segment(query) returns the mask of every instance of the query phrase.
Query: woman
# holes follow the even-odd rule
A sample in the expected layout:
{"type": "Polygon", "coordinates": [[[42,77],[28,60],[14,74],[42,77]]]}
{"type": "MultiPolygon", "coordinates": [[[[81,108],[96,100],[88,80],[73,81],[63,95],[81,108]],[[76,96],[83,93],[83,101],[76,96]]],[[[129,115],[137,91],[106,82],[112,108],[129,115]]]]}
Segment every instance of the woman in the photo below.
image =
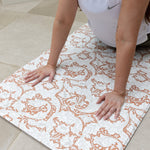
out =
{"type": "Polygon", "coordinates": [[[97,105],[104,100],[104,102],[101,106],[96,112],[96,116],[100,119],[103,117],[107,120],[115,111],[115,119],[119,116],[122,106],[125,100],[126,86],[134,55],[137,46],[150,46],[150,39],[147,39],[147,34],[150,33],[150,25],[148,24],[150,21],[150,9],[149,0],[87,0],[59,0],[58,8],[55,19],[53,27],[52,39],[51,50],[49,58],[46,66],[41,67],[28,73],[26,77],[24,77],[26,83],[37,78],[37,80],[31,85],[34,86],[47,76],[49,76],[49,80],[51,83],[54,78],[56,71],[56,66],[57,62],[60,52],[64,45],[74,20],[77,11],[78,5],[81,9],[84,12],[88,19],[88,23],[91,28],[96,36],[102,41],[108,45],[116,48],[116,75],[114,89],[112,92],[106,93],[101,96],[97,102],[97,105]]]}

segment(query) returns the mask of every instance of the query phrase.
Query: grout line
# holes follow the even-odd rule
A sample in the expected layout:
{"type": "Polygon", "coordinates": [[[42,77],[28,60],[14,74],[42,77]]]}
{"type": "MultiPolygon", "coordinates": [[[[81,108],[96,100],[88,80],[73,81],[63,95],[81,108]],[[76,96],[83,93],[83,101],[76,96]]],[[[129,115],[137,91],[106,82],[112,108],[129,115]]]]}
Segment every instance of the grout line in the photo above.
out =
{"type": "Polygon", "coordinates": [[[16,140],[19,135],[22,131],[21,131],[16,135],[15,139],[11,142],[11,145],[10,143],[7,149],[8,150],[10,149],[12,145],[16,140]]]}

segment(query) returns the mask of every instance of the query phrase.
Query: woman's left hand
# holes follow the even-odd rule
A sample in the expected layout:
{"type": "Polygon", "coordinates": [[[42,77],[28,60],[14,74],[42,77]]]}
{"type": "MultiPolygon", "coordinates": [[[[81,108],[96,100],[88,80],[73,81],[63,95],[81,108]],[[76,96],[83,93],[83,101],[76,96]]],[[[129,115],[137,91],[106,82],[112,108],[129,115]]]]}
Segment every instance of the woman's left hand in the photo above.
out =
{"type": "Polygon", "coordinates": [[[95,115],[97,116],[99,120],[104,116],[104,120],[107,120],[115,111],[115,119],[117,119],[117,116],[118,118],[121,110],[121,108],[125,100],[125,94],[122,95],[116,92],[117,91],[111,91],[113,92],[106,93],[101,96],[97,102],[98,105],[102,100],[106,100],[104,102],[98,110],[95,115]]]}

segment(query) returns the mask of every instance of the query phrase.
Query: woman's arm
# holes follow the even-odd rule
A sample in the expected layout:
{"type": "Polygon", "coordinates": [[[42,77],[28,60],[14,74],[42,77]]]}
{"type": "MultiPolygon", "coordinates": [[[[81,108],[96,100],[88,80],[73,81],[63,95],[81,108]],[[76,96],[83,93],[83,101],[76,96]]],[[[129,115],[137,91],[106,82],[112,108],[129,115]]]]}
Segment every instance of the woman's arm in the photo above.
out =
{"type": "Polygon", "coordinates": [[[118,21],[118,25],[116,33],[116,73],[114,89],[113,91],[108,93],[104,93],[99,99],[97,102],[98,105],[100,103],[105,99],[104,103],[101,106],[96,113],[96,115],[100,120],[104,115],[104,120],[106,119],[107,120],[115,111],[115,118],[119,117],[121,109],[122,106],[125,100],[126,90],[126,85],[131,67],[133,58],[135,53],[138,34],[142,20],[144,17],[149,1],[150,0],[122,0],[122,2],[119,16],[118,21]]]}
{"type": "Polygon", "coordinates": [[[47,64],[49,64],[55,66],[57,65],[57,61],[60,53],[66,41],[68,35],[72,26],[74,19],[76,15],[76,13],[78,6],[77,0],[59,0],[58,8],[57,11],[53,26],[52,39],[50,51],[50,55],[47,64]]]}
{"type": "Polygon", "coordinates": [[[36,79],[38,79],[31,85],[34,86],[41,81],[46,77],[49,76],[49,81],[52,82],[54,78],[56,71],[56,67],[58,58],[61,51],[65,43],[70,30],[74,20],[76,13],[78,7],[77,0],[59,0],[58,8],[54,22],[53,27],[52,40],[51,45],[49,58],[47,62],[47,65],[40,67],[32,71],[28,72],[24,79],[26,83],[36,79]]]}
{"type": "Polygon", "coordinates": [[[147,5],[148,7],[149,0],[122,0],[122,1],[118,23],[116,34],[116,77],[115,81],[114,90],[115,91],[123,95],[125,95],[126,89],[126,85],[130,71],[136,48],[136,44],[139,30],[146,11],[147,5]]]}

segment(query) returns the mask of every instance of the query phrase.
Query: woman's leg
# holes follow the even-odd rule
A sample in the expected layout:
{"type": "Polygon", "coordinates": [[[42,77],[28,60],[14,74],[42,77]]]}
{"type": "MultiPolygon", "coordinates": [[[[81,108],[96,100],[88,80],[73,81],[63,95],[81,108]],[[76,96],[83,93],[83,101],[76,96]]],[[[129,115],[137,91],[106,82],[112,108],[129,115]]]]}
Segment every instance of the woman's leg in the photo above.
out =
{"type": "MultiPolygon", "coordinates": [[[[136,45],[136,49],[139,48],[137,49],[141,48],[139,49],[143,48],[141,49],[146,48],[150,48],[150,33],[148,33],[147,36],[148,37],[147,41],[144,42],[140,44],[136,45]]],[[[108,45],[108,47],[112,48],[116,50],[116,47],[113,47],[108,45]]]]}
{"type": "Polygon", "coordinates": [[[147,36],[148,36],[148,40],[143,43],[137,45],[136,48],[148,48],[149,47],[150,49],[150,33],[148,33],[147,36]]]}

